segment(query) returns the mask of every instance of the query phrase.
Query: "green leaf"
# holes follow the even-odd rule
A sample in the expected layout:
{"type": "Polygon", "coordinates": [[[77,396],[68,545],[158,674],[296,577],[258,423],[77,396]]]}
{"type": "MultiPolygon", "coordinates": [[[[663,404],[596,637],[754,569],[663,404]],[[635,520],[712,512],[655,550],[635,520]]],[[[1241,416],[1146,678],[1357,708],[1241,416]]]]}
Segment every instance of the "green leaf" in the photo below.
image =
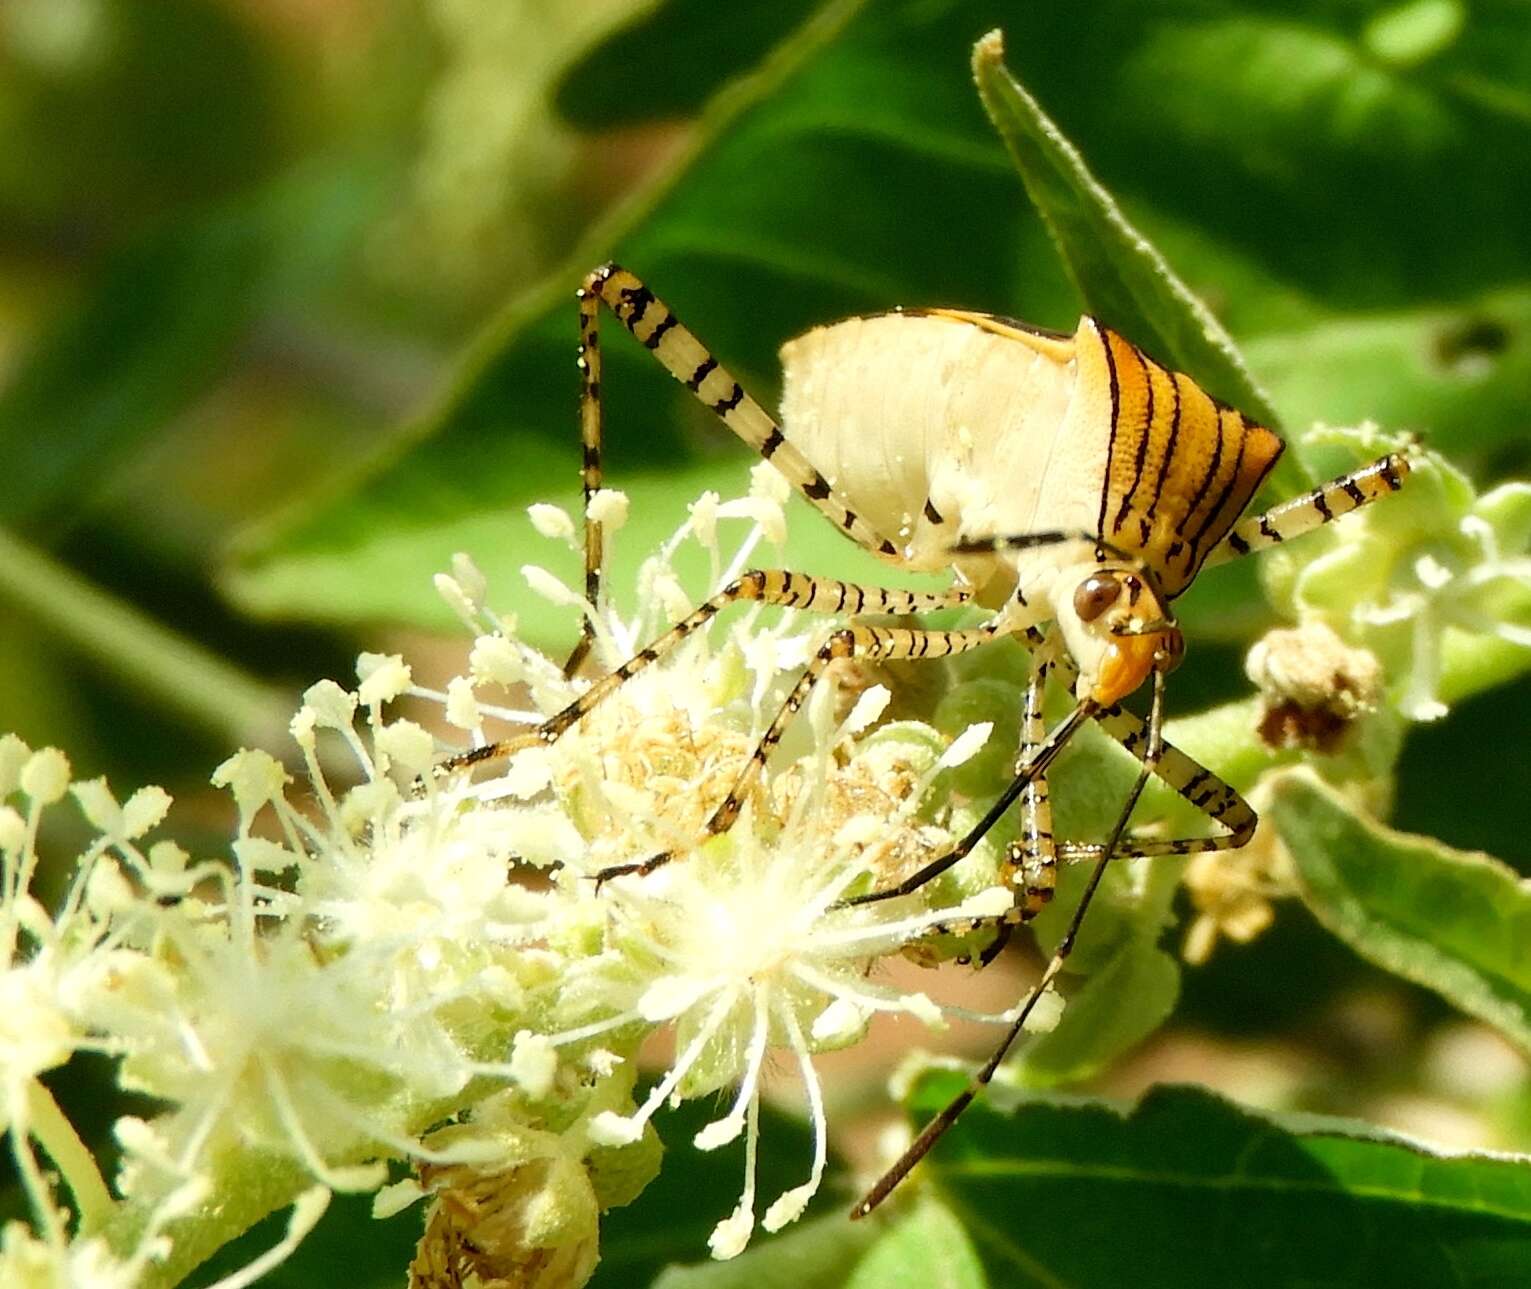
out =
{"type": "Polygon", "coordinates": [[[1464,1011],[1494,1025],[1524,1049],[1531,1051],[1531,883],[1487,855],[1455,851],[1432,839],[1396,833],[1356,814],[1343,800],[1305,771],[1292,771],[1274,779],[1271,817],[1294,860],[1304,899],[1318,918],[1366,959],[1438,992],[1464,1011]]]}
{"type": "Polygon", "coordinates": [[[1274,408],[1256,385],[1230,337],[1210,312],[1131,223],[1090,171],[1079,152],[1005,67],[1002,35],[996,30],[977,43],[973,68],[981,96],[1057,246],[1088,309],[1119,330],[1195,376],[1211,390],[1272,427],[1279,425],[1274,408]]]}
{"type": "Polygon", "coordinates": [[[644,6],[615,33],[601,42],[567,72],[555,96],[556,109],[572,124],[586,128],[601,128],[682,117],[696,113],[739,69],[753,66],[818,6],[821,0],[779,0],[731,5],[725,19],[711,0],[670,0],[644,6]],[[647,92],[639,97],[631,94],[630,73],[634,66],[650,71],[647,92]]]}
{"type": "MultiPolygon", "coordinates": [[[[582,558],[568,545],[537,533],[523,506],[509,513],[474,509],[420,529],[377,529],[359,517],[355,540],[368,546],[368,560],[383,572],[380,583],[354,578],[354,556],[348,548],[323,546],[267,566],[235,568],[224,584],[254,614],[275,614],[308,596],[316,585],[333,587],[333,596],[307,616],[338,622],[382,616],[420,621],[441,628],[459,628],[458,621],[438,596],[421,603],[420,587],[431,587],[433,576],[449,567],[453,553],[468,552],[490,574],[490,602],[517,615],[522,636],[554,650],[573,641],[579,627],[575,610],[551,603],[527,591],[520,569],[530,563],[553,570],[568,586],[581,585],[582,558]]],[[[749,479],[736,460],[679,465],[664,473],[643,472],[620,480],[632,503],[629,521],[609,542],[612,591],[627,610],[639,565],[667,541],[686,519],[688,505],[709,488],[728,498],[744,493],[749,479]]],[[[789,524],[783,566],[805,572],[819,572],[896,584],[934,585],[929,577],[888,578],[873,556],[839,541],[826,554],[821,522],[805,503],[795,497],[788,505],[789,524]]],[[[679,547],[673,565],[693,591],[705,583],[706,558],[693,542],[679,547]]],[[[581,504],[577,488],[549,489],[527,497],[560,505],[576,516],[581,504]]],[[[720,520],[723,533],[747,531],[747,521],[720,520]]],[[[761,547],[761,558],[775,558],[768,547],[761,547]]]]}
{"type": "Polygon", "coordinates": [[[0,456],[7,464],[7,485],[0,493],[0,519],[13,525],[64,524],[76,517],[83,501],[110,480],[110,467],[201,392],[220,368],[249,320],[252,284],[263,264],[265,248],[259,221],[242,213],[218,212],[176,222],[117,255],[91,285],[82,304],[37,343],[0,394],[0,456]]]}
{"type": "MultiPolygon", "coordinates": [[[[1164,1286],[1418,1285],[1512,1286],[1531,1278],[1531,1160],[1437,1152],[1369,1126],[1341,1120],[1250,1113],[1201,1089],[1161,1086],[1126,1113],[1102,1103],[1026,1103],[1008,1117],[977,1105],[945,1139],[926,1166],[982,1255],[992,1283],[1013,1286],[1105,1285],[1164,1286]]],[[[917,1098],[922,1109],[941,1104],[960,1084],[948,1079],[926,1079],[917,1098]]]]}
{"type": "Polygon", "coordinates": [[[913,1206],[889,1218],[853,1224],[841,1212],[760,1241],[732,1262],[669,1269],[654,1282],[655,1289],[926,1289],[934,1284],[946,1289],[984,1289],[989,1283],[968,1234],[947,1207],[928,1195],[913,1206]]]}
{"type": "MultiPolygon", "coordinates": [[[[761,1236],[741,1255],[729,1261],[669,1267],[652,1282],[655,1289],[839,1289],[877,1236],[873,1228],[860,1229],[852,1226],[842,1213],[804,1222],[775,1236],[761,1236]]],[[[628,1280],[614,1283],[637,1284],[641,1281],[628,1280]]]]}
{"type": "Polygon", "coordinates": [[[1146,936],[1130,934],[1082,985],[1069,991],[1067,1004],[1056,1030],[1028,1039],[1017,1062],[1017,1076],[1028,1085],[1046,1087],[1076,1083],[1095,1075],[1158,1029],[1172,1013],[1179,995],[1180,971],[1178,962],[1146,936]]]}
{"type": "Polygon", "coordinates": [[[972,1242],[961,1223],[943,1203],[924,1196],[909,1212],[887,1227],[845,1282],[846,1289],[900,1289],[925,1289],[936,1284],[946,1289],[983,1289],[989,1283],[972,1242]]]}
{"type": "Polygon", "coordinates": [[[1252,364],[1279,394],[1281,405],[1293,425],[1319,421],[1338,426],[1372,420],[1397,429],[1428,430],[1435,445],[1449,448],[1454,458],[1482,461],[1498,453],[1524,451],[1524,391],[1531,386],[1531,289],[1513,288],[1443,306],[1435,303],[1407,311],[1334,315],[1288,330],[1276,330],[1250,336],[1244,346],[1252,364]]]}

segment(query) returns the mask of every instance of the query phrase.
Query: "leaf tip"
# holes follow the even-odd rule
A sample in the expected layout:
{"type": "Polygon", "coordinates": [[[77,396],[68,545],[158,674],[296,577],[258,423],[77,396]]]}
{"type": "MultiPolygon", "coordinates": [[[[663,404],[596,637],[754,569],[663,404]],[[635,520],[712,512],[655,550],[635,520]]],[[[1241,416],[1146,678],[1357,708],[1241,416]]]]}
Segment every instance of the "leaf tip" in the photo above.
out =
{"type": "Polygon", "coordinates": [[[978,39],[974,48],[974,59],[975,65],[981,62],[998,62],[1004,59],[1004,37],[1001,28],[994,28],[978,39]]]}
{"type": "Polygon", "coordinates": [[[978,39],[973,47],[972,62],[972,72],[982,95],[986,81],[997,71],[1003,71],[1004,67],[1005,48],[1003,31],[999,28],[994,28],[978,39]]]}

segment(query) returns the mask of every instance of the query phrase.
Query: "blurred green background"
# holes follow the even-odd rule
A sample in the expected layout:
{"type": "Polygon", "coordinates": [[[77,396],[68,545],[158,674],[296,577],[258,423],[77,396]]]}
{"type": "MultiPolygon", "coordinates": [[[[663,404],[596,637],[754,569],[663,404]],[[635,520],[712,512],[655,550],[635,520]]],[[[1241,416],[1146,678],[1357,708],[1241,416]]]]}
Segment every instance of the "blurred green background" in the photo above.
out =
{"type": "MultiPolygon", "coordinates": [[[[232,810],[204,787],[210,768],[240,741],[285,752],[281,731],[300,690],[322,674],[347,679],[357,650],[411,646],[430,668],[427,633],[450,625],[429,578],[465,549],[490,573],[493,598],[558,646],[516,570],[530,560],[573,572],[574,557],[533,536],[523,511],[532,500],[575,497],[573,290],[582,271],[613,255],[641,273],[766,402],[775,397],[775,348],[812,323],[900,304],[956,304],[1071,329],[1080,307],[973,90],[967,63],[974,39],[1001,25],[1011,65],[1139,226],[1223,319],[1292,431],[1318,420],[1413,430],[1487,484],[1531,469],[1531,17],[1522,0],[1027,0],[737,0],[3,0],[0,35],[0,728],[68,749],[80,776],[106,772],[121,789],[158,780],[182,799],[181,834],[215,848],[232,810]]],[[[1186,1024],[1246,1041],[1336,1027],[1377,1095],[1413,1096],[1442,1005],[1365,970],[1294,909],[1268,937],[1187,975],[1186,1024]]],[[[1525,679],[1472,700],[1407,743],[1393,818],[1399,826],[1491,852],[1531,873],[1531,792],[1525,791],[1531,686],[1525,679]]],[[[624,559],[676,525],[701,487],[742,490],[748,458],[634,346],[617,336],[608,351],[609,479],[636,499],[624,559]]],[[[1181,710],[1243,691],[1239,661],[1263,614],[1246,574],[1229,571],[1187,599],[1193,661],[1175,678],[1181,710]]],[[[866,567],[809,518],[795,526],[794,560],[818,572],[866,567]]]]}

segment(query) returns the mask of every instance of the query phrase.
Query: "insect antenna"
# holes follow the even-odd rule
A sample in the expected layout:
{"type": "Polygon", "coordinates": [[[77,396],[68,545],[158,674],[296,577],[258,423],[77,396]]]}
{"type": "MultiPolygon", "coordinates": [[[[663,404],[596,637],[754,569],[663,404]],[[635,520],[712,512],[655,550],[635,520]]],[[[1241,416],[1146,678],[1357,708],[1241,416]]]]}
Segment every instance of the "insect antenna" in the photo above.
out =
{"type": "Polygon", "coordinates": [[[947,549],[954,554],[978,554],[998,551],[1031,549],[1072,542],[1087,543],[1095,547],[1098,561],[1108,556],[1131,567],[1147,581],[1161,604],[1166,603],[1170,597],[1165,594],[1155,571],[1141,556],[1106,539],[1099,534],[1085,530],[1050,529],[1010,535],[962,539],[947,549]]]}
{"type": "Polygon", "coordinates": [[[966,1087],[927,1123],[911,1145],[851,1210],[852,1221],[867,1216],[888,1196],[954,1123],[994,1076],[1048,986],[1056,978],[1074,946],[1087,911],[1124,834],[1131,815],[1162,752],[1165,666],[1156,665],[1148,728],[1149,745],[1135,783],[1116,820],[1107,843],[1093,869],[1067,929],[1043,973],[1021,1004],[1020,1010],[996,1050],[970,1080],[966,1087]]]}
{"type": "Polygon", "coordinates": [[[1142,563],[1139,557],[1095,533],[1085,530],[1050,529],[1033,531],[1023,534],[962,539],[949,548],[952,552],[963,554],[984,553],[1007,549],[1028,549],[1071,542],[1084,542],[1094,545],[1103,553],[1132,564],[1142,563]]]}

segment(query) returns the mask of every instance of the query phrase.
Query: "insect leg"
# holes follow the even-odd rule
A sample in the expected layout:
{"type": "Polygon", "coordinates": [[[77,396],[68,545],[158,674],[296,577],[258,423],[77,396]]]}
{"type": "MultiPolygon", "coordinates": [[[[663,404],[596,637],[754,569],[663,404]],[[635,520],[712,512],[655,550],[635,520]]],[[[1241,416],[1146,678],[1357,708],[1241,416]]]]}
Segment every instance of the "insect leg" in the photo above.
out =
{"type": "MultiPolygon", "coordinates": [[[[757,778],[793,716],[806,701],[812,689],[833,660],[855,656],[883,660],[903,660],[945,657],[979,648],[1004,634],[1010,628],[997,620],[964,630],[935,630],[915,628],[851,625],[833,633],[816,653],[774,717],[728,793],[706,823],[697,844],[728,830],[735,823],[757,778]]],[[[598,883],[629,874],[646,875],[675,858],[676,851],[664,851],[639,862],[610,867],[597,874],[598,883]]],[[[1006,803],[1013,801],[1025,783],[1020,780],[1006,803]]]]}
{"type": "MultiPolygon", "coordinates": [[[[1132,840],[1130,850],[1118,850],[1114,858],[1183,855],[1239,848],[1252,839],[1259,817],[1234,788],[1160,736],[1160,754],[1151,766],[1152,774],[1191,805],[1228,830],[1224,835],[1169,839],[1132,840]]],[[[1118,704],[1097,711],[1095,718],[1106,734],[1146,764],[1151,741],[1151,724],[1118,704]]],[[[1099,858],[1104,849],[1099,843],[1058,842],[1058,853],[1067,861],[1099,858]]],[[[1061,684],[1072,685],[1078,671],[1067,655],[1060,655],[1053,664],[1061,684]]]]}
{"type": "MultiPolygon", "coordinates": [[[[602,545],[601,525],[589,519],[589,501],[602,482],[602,416],[598,324],[600,307],[604,305],[664,367],[745,442],[773,464],[812,505],[861,546],[882,556],[898,556],[898,548],[835,495],[829,482],[784,435],[779,425],[637,276],[615,264],[606,264],[588,274],[577,294],[580,332],[582,479],[586,508],[584,553],[586,597],[593,605],[599,592],[602,545]]],[[[594,628],[587,622],[564,673],[571,676],[591,647],[594,628]]]]}
{"type": "Polygon", "coordinates": [[[1148,742],[1138,778],[1091,873],[1070,923],[1042,974],[1020,1005],[1017,1016],[998,1047],[958,1096],[929,1121],[908,1149],[851,1211],[851,1219],[863,1218],[882,1202],[943,1135],[994,1076],[1048,986],[1057,977],[1073,949],[1086,914],[1126,828],[1127,823],[1149,777],[1162,754],[1163,670],[1154,670],[1154,694],[1150,717],[1148,742]]]}
{"type": "MultiPolygon", "coordinates": [[[[1002,951],[1014,927],[1030,921],[1052,900],[1056,887],[1056,854],[1046,770],[1027,772],[1027,763],[1047,740],[1042,705],[1046,682],[1057,660],[1054,638],[1038,635],[1033,638],[1031,665],[1021,721],[1020,755],[1014,767],[1016,776],[1029,775],[1020,797],[1021,836],[1010,843],[998,877],[1014,892],[1015,904],[998,917],[961,919],[935,924],[935,934],[968,934],[986,925],[998,925],[998,935],[980,954],[979,967],[986,966],[1002,951]]],[[[876,893],[855,903],[883,897],[876,893]]]]}
{"type": "MultiPolygon", "coordinates": [[[[582,452],[581,476],[582,480],[584,539],[584,576],[585,598],[593,608],[598,605],[604,549],[602,525],[590,515],[592,497],[602,486],[603,408],[601,400],[601,360],[598,331],[599,297],[591,289],[592,274],[577,292],[579,338],[577,364],[581,373],[579,412],[582,452]]],[[[582,622],[581,635],[564,666],[565,677],[574,676],[594,643],[594,623],[587,619],[582,622]]]]}
{"type": "Polygon", "coordinates": [[[1017,765],[1014,779],[972,830],[949,851],[894,886],[854,897],[843,902],[846,907],[895,898],[912,893],[965,858],[1036,778],[1043,775],[1067,742],[1095,710],[1094,702],[1083,701],[1017,765]]]}
{"type": "MultiPolygon", "coordinates": [[[[469,750],[440,763],[435,772],[439,775],[505,758],[527,747],[551,744],[627,680],[662,657],[733,602],[751,601],[824,613],[876,613],[909,614],[956,606],[968,601],[970,593],[963,589],[935,592],[917,592],[873,587],[791,572],[754,570],[740,576],[706,601],[643,650],[591,685],[581,696],[530,732],[469,750]]],[[[953,634],[936,632],[927,635],[953,634]]]]}
{"type": "Polygon", "coordinates": [[[1411,468],[1405,455],[1394,453],[1318,486],[1306,494],[1280,504],[1260,515],[1243,520],[1210,552],[1205,567],[1272,546],[1304,534],[1338,517],[1400,489],[1411,468]]]}

